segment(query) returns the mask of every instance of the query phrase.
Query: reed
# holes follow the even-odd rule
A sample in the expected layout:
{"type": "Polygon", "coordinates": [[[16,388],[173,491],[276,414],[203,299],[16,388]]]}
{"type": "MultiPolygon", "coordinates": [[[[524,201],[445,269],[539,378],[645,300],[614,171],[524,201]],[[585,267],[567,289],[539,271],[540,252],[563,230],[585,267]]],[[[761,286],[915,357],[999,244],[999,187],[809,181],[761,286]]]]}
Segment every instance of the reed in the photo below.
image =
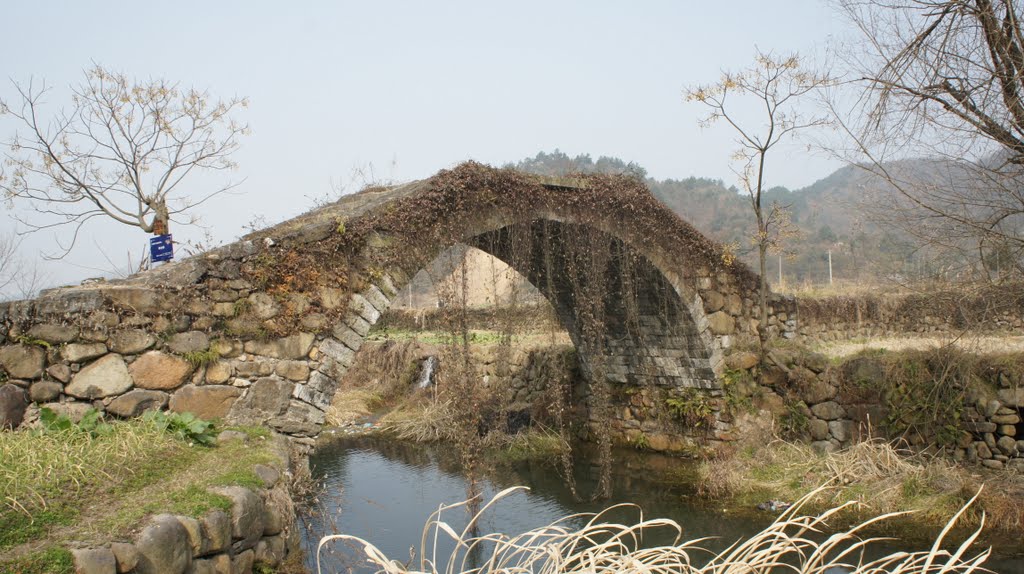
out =
{"type": "Polygon", "coordinates": [[[802,509],[817,491],[803,498],[760,533],[716,553],[702,547],[709,539],[682,540],[682,526],[669,519],[640,519],[636,524],[621,524],[605,520],[609,509],[597,514],[568,516],[546,526],[516,535],[495,534],[475,535],[473,527],[485,513],[504,498],[526,487],[513,487],[498,493],[478,511],[460,532],[442,520],[442,513],[471,504],[471,500],[440,507],[423,526],[418,565],[389,558],[370,542],[351,535],[326,536],[318,543],[317,573],[323,573],[318,557],[324,546],[341,541],[358,546],[366,562],[380,574],[531,573],[556,574],[612,572],[646,574],[754,574],[776,572],[815,574],[836,571],[858,574],[921,574],[989,572],[981,566],[988,558],[989,550],[973,551],[971,547],[981,531],[981,526],[952,551],[943,549],[948,534],[977,497],[971,499],[949,522],[926,551],[896,552],[874,559],[865,559],[863,550],[883,539],[861,537],[862,530],[903,513],[884,514],[829,535],[829,521],[853,503],[844,504],[812,517],[802,514],[802,509]],[[641,546],[646,531],[665,529],[675,533],[675,543],[651,548],[641,546]],[[455,542],[455,551],[448,556],[438,555],[439,542],[446,538],[455,542]],[[482,557],[477,566],[471,566],[471,556],[482,557]],[[576,527],[582,517],[586,521],[582,527],[576,527]]]}

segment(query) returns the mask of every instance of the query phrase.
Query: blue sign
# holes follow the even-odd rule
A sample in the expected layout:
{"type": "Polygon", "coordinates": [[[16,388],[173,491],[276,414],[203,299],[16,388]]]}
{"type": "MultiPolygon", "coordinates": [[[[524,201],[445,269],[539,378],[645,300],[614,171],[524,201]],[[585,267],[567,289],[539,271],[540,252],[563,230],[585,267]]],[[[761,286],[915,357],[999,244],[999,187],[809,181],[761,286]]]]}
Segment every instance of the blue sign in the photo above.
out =
{"type": "Polygon", "coordinates": [[[173,247],[172,236],[169,234],[155,236],[150,239],[150,253],[152,262],[161,262],[173,260],[173,247]]]}

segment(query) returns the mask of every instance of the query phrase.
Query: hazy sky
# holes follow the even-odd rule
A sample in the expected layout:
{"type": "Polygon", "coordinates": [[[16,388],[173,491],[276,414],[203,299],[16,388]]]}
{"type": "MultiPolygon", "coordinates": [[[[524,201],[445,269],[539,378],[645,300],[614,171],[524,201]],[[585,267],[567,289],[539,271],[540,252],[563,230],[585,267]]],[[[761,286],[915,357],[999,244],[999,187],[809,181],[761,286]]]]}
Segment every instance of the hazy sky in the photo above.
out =
{"type": "MultiPolygon", "coordinates": [[[[557,148],[570,154],[610,155],[641,164],[656,178],[702,176],[736,182],[729,166],[732,134],[725,127],[702,130],[696,124],[701,107],[683,102],[682,89],[690,84],[714,81],[721,71],[749,64],[755,49],[811,53],[847,28],[832,8],[820,0],[572,2],[546,1],[489,2],[479,0],[455,2],[77,2],[5,2],[0,51],[4,56],[3,74],[14,80],[43,79],[61,89],[79,80],[91,61],[138,78],[167,78],[223,96],[247,96],[251,105],[238,116],[252,128],[235,157],[240,165],[233,177],[245,180],[236,193],[205,204],[201,215],[219,242],[242,235],[242,226],[257,215],[272,223],[308,210],[311,198],[331,192],[330,180],[347,182],[353,169],[372,164],[378,178],[415,180],[468,159],[498,165],[557,148]]],[[[125,251],[141,252],[147,236],[129,227],[97,226],[83,237],[69,261],[46,267],[55,283],[85,278],[126,260],[125,251]]],[[[839,165],[811,155],[796,145],[773,159],[768,184],[799,188],[829,173],[839,165]]],[[[53,246],[53,237],[36,235],[23,242],[25,257],[34,257],[40,246],[53,246]]],[[[0,135],[6,141],[14,126],[0,117],[0,135]]],[[[60,89],[48,98],[53,107],[68,101],[60,89]]],[[[0,96],[11,97],[10,82],[1,82],[0,96]]],[[[178,227],[177,240],[198,235],[178,227]]],[[[2,219],[4,232],[14,227],[11,219],[2,219]]]]}

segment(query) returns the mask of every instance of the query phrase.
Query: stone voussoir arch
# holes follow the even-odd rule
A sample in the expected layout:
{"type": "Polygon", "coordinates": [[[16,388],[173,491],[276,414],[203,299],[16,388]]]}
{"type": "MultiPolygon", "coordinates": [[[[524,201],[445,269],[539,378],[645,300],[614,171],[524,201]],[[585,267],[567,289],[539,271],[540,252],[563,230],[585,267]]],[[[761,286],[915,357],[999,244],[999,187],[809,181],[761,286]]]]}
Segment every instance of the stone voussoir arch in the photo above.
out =
{"type": "MultiPolygon", "coordinates": [[[[754,331],[757,276],[654,199],[641,182],[622,176],[583,176],[554,180],[468,163],[421,181],[387,188],[371,188],[227,246],[123,280],[50,290],[34,300],[0,303],[0,363],[8,380],[1,392],[30,405],[45,405],[73,415],[93,406],[118,416],[134,416],[149,408],[168,408],[237,423],[266,425],[296,437],[315,437],[340,381],[373,325],[412,275],[456,242],[476,246],[507,262],[536,284],[546,283],[549,296],[578,349],[587,337],[573,319],[573,296],[559,270],[541,272],[527,259],[540,253],[531,245],[543,234],[553,258],[581,257],[582,246],[550,239],[581,235],[606,245],[619,257],[615,271],[631,275],[632,319],[615,317],[626,305],[609,300],[605,338],[600,345],[607,380],[620,385],[653,385],[671,389],[698,388],[721,394],[722,352],[740,335],[754,331]]],[[[769,330],[787,338],[796,332],[794,301],[773,295],[769,330]]],[[[612,278],[608,292],[619,297],[624,292],[612,278]]]]}

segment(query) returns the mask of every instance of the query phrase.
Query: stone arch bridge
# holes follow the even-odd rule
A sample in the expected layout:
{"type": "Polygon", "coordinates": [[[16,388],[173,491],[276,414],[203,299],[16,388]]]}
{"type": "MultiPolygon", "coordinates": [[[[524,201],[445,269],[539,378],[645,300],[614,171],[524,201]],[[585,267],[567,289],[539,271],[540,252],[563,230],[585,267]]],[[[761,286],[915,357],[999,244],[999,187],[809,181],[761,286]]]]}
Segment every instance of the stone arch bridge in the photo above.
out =
{"type": "MultiPolygon", "coordinates": [[[[456,242],[474,245],[512,265],[547,295],[578,350],[584,372],[599,362],[604,377],[614,385],[662,388],[670,394],[692,388],[720,396],[724,352],[737,336],[755,331],[757,276],[654,199],[642,184],[626,177],[588,176],[556,181],[469,163],[422,181],[386,188],[369,189],[227,246],[123,280],[50,290],[34,300],[0,303],[0,365],[7,380],[0,393],[9,425],[20,423],[18,410],[33,402],[75,414],[93,406],[119,416],[134,416],[149,408],[169,408],[240,423],[264,424],[297,437],[317,435],[341,378],[371,328],[412,275],[456,242]],[[581,323],[580,284],[588,281],[604,299],[597,315],[604,324],[596,331],[581,323]],[[575,277],[571,270],[605,252],[600,279],[575,277]]],[[[774,335],[793,336],[796,326],[794,301],[771,296],[769,329],[774,335]]]]}

